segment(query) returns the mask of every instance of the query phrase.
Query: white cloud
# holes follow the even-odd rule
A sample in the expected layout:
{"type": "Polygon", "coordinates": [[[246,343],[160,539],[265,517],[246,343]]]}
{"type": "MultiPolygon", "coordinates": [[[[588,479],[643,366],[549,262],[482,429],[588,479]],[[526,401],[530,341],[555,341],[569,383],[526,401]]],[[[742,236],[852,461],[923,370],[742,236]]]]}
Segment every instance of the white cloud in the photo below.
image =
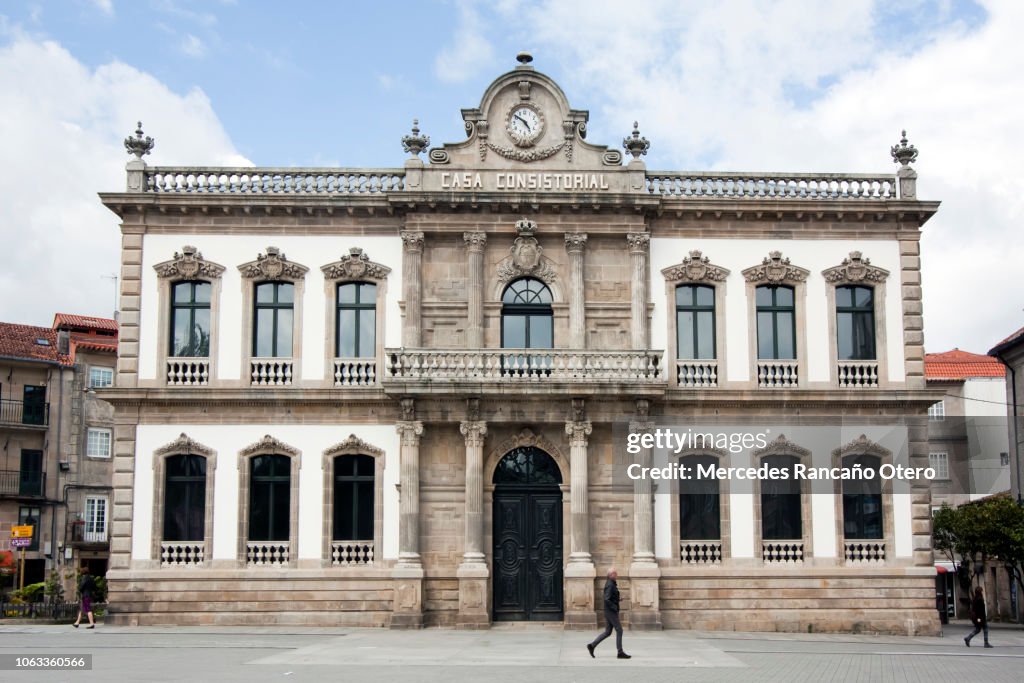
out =
{"type": "Polygon", "coordinates": [[[206,48],[202,40],[193,34],[187,34],[182,40],[179,46],[180,51],[187,56],[194,58],[202,58],[206,53],[206,48]]]}
{"type": "Polygon", "coordinates": [[[112,0],[92,0],[92,4],[99,10],[108,16],[112,16],[114,13],[114,9],[112,0]]]}
{"type": "Polygon", "coordinates": [[[490,67],[493,61],[493,47],[485,37],[486,29],[484,22],[471,0],[464,0],[458,4],[458,23],[453,36],[453,43],[442,49],[435,59],[434,70],[438,78],[447,82],[463,82],[490,67]]]}
{"type": "Polygon", "coordinates": [[[250,165],[233,147],[204,93],[196,89],[180,96],[149,75],[123,63],[114,62],[89,70],[58,44],[8,32],[6,45],[0,48],[0,124],[0,192],[0,242],[10,256],[0,274],[0,320],[49,326],[56,311],[109,316],[113,305],[112,283],[100,277],[119,271],[120,236],[117,217],[100,204],[96,192],[124,189],[126,154],[121,140],[133,130],[139,118],[158,144],[147,163],[172,164],[250,165]]]}

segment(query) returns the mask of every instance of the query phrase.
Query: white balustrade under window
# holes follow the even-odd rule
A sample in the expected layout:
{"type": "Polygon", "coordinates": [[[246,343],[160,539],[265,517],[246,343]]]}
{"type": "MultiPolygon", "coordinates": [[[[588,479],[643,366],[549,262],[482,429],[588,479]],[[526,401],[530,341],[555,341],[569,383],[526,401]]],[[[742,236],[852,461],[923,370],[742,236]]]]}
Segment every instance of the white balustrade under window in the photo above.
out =
{"type": "Polygon", "coordinates": [[[446,350],[421,349],[411,350],[387,349],[388,360],[387,369],[389,379],[420,380],[478,381],[482,380],[616,382],[658,383],[663,381],[660,365],[662,353],[654,351],[580,351],[540,349],[446,350]]]}
{"type": "Polygon", "coordinates": [[[195,542],[182,541],[178,542],[161,542],[161,567],[199,566],[203,564],[205,550],[203,542],[195,542]]]}
{"type": "Polygon", "coordinates": [[[370,541],[361,541],[355,540],[343,541],[331,541],[331,565],[336,566],[363,565],[374,564],[374,543],[370,541]]]}
{"type": "Polygon", "coordinates": [[[860,540],[848,540],[844,542],[844,556],[847,564],[856,564],[880,565],[885,563],[886,550],[884,541],[860,540]]]}
{"type": "Polygon", "coordinates": [[[683,564],[721,564],[723,555],[722,544],[720,540],[680,540],[680,559],[683,564]]]}
{"type": "Polygon", "coordinates": [[[262,541],[247,541],[247,565],[254,566],[283,565],[289,563],[291,554],[290,549],[290,544],[286,542],[262,541]]]}
{"type": "Polygon", "coordinates": [[[208,385],[210,375],[210,358],[195,358],[176,357],[167,359],[166,375],[169,386],[185,386],[208,385]]]}
{"type": "Polygon", "coordinates": [[[293,376],[293,360],[289,358],[253,358],[250,362],[250,368],[251,384],[255,386],[287,386],[292,384],[293,376]]]}
{"type": "Polygon", "coordinates": [[[376,359],[370,358],[335,358],[334,363],[334,386],[371,386],[376,384],[377,376],[376,359]]]}
{"type": "Polygon", "coordinates": [[[764,562],[777,563],[802,563],[804,559],[804,542],[801,540],[774,540],[762,542],[762,557],[764,562]]]}
{"type": "Polygon", "coordinates": [[[839,387],[844,388],[878,388],[878,362],[873,360],[864,361],[839,361],[837,374],[839,387]]]}
{"type": "Polygon", "coordinates": [[[757,372],[758,386],[764,388],[792,388],[798,386],[798,362],[794,360],[757,360],[757,372]]]}
{"type": "Polygon", "coordinates": [[[678,386],[690,388],[705,388],[718,386],[718,360],[676,360],[676,376],[678,386]]]}

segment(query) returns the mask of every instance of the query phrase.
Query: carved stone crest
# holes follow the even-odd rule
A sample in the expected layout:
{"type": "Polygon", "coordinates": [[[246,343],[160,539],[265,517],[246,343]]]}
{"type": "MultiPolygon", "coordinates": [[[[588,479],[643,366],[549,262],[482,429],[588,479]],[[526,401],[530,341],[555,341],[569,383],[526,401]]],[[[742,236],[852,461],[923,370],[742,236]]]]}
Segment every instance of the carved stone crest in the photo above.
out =
{"type": "Polygon", "coordinates": [[[352,247],[347,255],[342,256],[340,260],[326,265],[321,268],[326,280],[355,280],[359,279],[382,280],[386,279],[391,269],[379,263],[372,262],[362,249],[357,247],[352,247]]]}
{"type": "Polygon", "coordinates": [[[225,267],[205,260],[195,246],[187,245],[182,248],[182,253],[175,252],[173,259],[154,265],[158,277],[190,279],[201,277],[215,279],[220,277],[224,271],[225,267]]]}
{"type": "Polygon", "coordinates": [[[532,276],[550,284],[555,278],[555,273],[549,262],[543,255],[543,250],[534,235],[538,225],[534,222],[524,218],[516,222],[518,236],[510,249],[511,255],[498,267],[498,276],[500,281],[505,282],[520,276],[532,276]]]}
{"type": "Polygon", "coordinates": [[[249,279],[257,279],[276,280],[280,279],[295,280],[302,280],[309,268],[288,261],[284,254],[277,247],[267,247],[265,254],[259,254],[256,260],[239,266],[242,277],[249,279]]]}
{"type": "Polygon", "coordinates": [[[711,264],[709,257],[703,255],[700,250],[691,250],[688,256],[683,258],[680,264],[666,268],[661,271],[667,282],[678,282],[682,281],[697,282],[725,282],[730,271],[724,268],[711,264]]]}
{"type": "Polygon", "coordinates": [[[808,270],[792,265],[789,258],[783,258],[780,251],[771,251],[768,257],[764,258],[761,265],[752,267],[742,271],[746,281],[753,283],[766,282],[772,284],[786,282],[805,282],[809,274],[808,270]]]}
{"type": "Polygon", "coordinates": [[[790,455],[795,456],[801,459],[809,458],[812,454],[809,450],[798,445],[789,440],[784,434],[780,434],[776,439],[770,442],[763,448],[758,450],[754,450],[751,455],[755,460],[763,456],[774,455],[790,455]]]}
{"type": "Polygon", "coordinates": [[[334,445],[325,450],[325,455],[332,456],[350,454],[357,454],[368,455],[372,457],[379,457],[384,455],[384,450],[372,445],[352,434],[344,440],[334,445]]]}
{"type": "Polygon", "coordinates": [[[183,454],[189,455],[194,454],[208,457],[214,455],[214,450],[188,437],[185,433],[181,433],[178,438],[154,451],[154,455],[183,454]]]}
{"type": "Polygon", "coordinates": [[[292,456],[296,456],[300,454],[299,450],[278,440],[270,435],[265,435],[262,439],[246,447],[240,451],[240,456],[246,456],[267,453],[271,453],[292,456]]]}
{"type": "Polygon", "coordinates": [[[847,258],[843,259],[841,265],[830,268],[822,272],[826,282],[833,284],[869,282],[867,283],[883,283],[890,273],[884,269],[872,266],[869,259],[863,257],[861,251],[852,251],[847,258]]]}

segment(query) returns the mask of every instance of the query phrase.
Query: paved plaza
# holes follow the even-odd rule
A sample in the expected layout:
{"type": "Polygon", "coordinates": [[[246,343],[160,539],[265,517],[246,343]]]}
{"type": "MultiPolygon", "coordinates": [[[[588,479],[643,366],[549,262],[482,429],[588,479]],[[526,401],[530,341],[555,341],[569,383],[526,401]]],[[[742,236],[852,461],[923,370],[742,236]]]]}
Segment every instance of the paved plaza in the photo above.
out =
{"type": "Polygon", "coordinates": [[[584,646],[594,635],[542,626],[501,626],[477,632],[432,629],[408,632],[373,629],[201,627],[127,627],[99,626],[95,631],[75,630],[66,625],[0,625],[0,655],[93,655],[93,671],[0,674],[0,679],[52,681],[366,681],[506,682],[617,681],[782,681],[1019,681],[1024,670],[1024,628],[994,628],[991,635],[995,649],[982,650],[980,636],[969,650],[961,640],[970,629],[965,623],[947,626],[944,638],[809,634],[715,633],[686,631],[625,632],[625,647],[634,657],[626,662],[615,659],[614,640],[604,642],[591,660],[584,646]]]}

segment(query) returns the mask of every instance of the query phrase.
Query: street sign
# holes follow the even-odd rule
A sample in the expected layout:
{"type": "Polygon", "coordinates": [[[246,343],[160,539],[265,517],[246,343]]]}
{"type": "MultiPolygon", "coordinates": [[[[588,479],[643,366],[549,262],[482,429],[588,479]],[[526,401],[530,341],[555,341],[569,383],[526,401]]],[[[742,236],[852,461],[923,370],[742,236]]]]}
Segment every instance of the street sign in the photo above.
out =
{"type": "Polygon", "coordinates": [[[12,539],[21,538],[26,538],[31,539],[34,531],[34,526],[30,525],[11,526],[11,535],[12,539]]]}
{"type": "Polygon", "coordinates": [[[10,546],[13,548],[26,548],[31,546],[32,542],[32,538],[12,538],[10,541],[10,546]]]}

